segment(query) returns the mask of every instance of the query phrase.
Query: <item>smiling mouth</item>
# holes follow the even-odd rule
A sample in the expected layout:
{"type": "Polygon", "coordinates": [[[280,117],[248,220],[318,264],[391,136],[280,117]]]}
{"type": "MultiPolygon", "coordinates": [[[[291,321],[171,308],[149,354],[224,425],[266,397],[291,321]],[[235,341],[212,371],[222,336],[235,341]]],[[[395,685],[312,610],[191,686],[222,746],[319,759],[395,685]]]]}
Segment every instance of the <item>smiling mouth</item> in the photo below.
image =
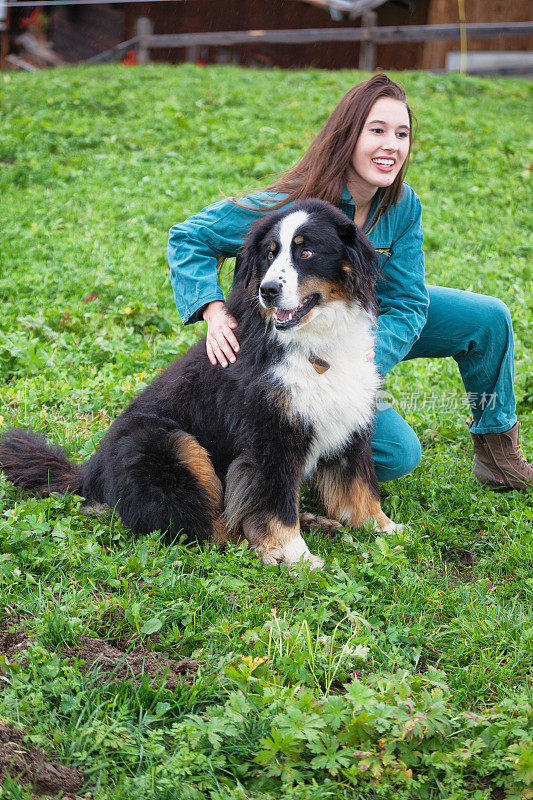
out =
{"type": "Polygon", "coordinates": [[[295,327],[309,312],[319,301],[320,297],[319,294],[313,294],[303,299],[301,305],[291,309],[286,309],[274,308],[274,321],[276,329],[281,330],[286,330],[295,327]]]}
{"type": "Polygon", "coordinates": [[[393,159],[383,158],[373,158],[372,161],[375,165],[382,169],[390,169],[394,167],[395,162],[393,159]]]}

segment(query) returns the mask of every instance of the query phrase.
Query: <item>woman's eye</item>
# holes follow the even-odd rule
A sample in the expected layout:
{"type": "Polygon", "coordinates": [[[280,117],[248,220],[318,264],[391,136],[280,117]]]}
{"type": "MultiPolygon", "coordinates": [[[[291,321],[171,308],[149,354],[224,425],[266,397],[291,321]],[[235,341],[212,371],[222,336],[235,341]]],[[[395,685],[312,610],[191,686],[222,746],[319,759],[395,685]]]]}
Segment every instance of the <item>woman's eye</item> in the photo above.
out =
{"type": "Polygon", "coordinates": [[[379,133],[378,134],[383,132],[383,129],[378,127],[379,128],[375,128],[371,129],[371,132],[375,133],[379,133]]]}
{"type": "Polygon", "coordinates": [[[312,251],[308,250],[303,250],[301,253],[301,258],[305,259],[309,258],[313,255],[312,251]]]}

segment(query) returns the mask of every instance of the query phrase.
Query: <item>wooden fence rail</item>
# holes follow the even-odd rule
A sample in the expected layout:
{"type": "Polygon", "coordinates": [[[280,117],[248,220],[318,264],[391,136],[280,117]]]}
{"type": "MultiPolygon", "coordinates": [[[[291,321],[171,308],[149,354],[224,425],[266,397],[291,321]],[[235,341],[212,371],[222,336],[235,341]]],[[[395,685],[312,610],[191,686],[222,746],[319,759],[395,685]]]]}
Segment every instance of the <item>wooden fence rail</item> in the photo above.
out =
{"type": "Polygon", "coordinates": [[[140,36],[135,36],[130,39],[120,43],[111,48],[83,61],[84,64],[90,64],[101,63],[114,60],[123,56],[130,50],[134,50],[139,46],[140,40],[140,36]]]}
{"type": "MultiPolygon", "coordinates": [[[[421,25],[327,29],[305,29],[240,31],[176,34],[145,34],[141,37],[148,48],[166,48],[200,46],[227,46],[262,42],[284,44],[300,44],[320,42],[345,41],[357,42],[370,40],[376,43],[418,42],[439,39],[460,39],[461,26],[457,24],[444,24],[442,25],[421,25]]],[[[475,23],[464,25],[468,38],[486,38],[494,36],[520,36],[533,34],[533,22],[503,23],[475,23]]]]}
{"type": "MultiPolygon", "coordinates": [[[[137,35],[128,41],[90,59],[90,63],[111,60],[124,51],[136,47],[139,64],[148,64],[150,50],[156,48],[186,48],[192,55],[197,47],[215,46],[223,48],[241,44],[265,43],[288,44],[310,44],[320,42],[350,41],[363,43],[359,67],[373,70],[372,58],[374,45],[386,43],[419,42],[434,40],[461,40],[461,30],[466,31],[467,38],[472,39],[507,36],[524,36],[533,35],[533,22],[495,23],[474,23],[463,26],[457,24],[389,26],[364,25],[357,28],[262,30],[213,32],[207,33],[153,34],[151,19],[138,18],[137,35]]],[[[371,12],[363,18],[363,23],[375,18],[371,12]]]]}

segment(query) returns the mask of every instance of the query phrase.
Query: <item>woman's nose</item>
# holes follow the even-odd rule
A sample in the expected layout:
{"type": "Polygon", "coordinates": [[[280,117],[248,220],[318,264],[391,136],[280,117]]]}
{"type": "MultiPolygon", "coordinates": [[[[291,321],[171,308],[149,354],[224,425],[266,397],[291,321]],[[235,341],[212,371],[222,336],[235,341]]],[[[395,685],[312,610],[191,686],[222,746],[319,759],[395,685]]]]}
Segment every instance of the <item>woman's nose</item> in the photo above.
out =
{"type": "Polygon", "coordinates": [[[385,140],[383,144],[384,148],[389,150],[393,150],[397,149],[398,143],[395,133],[391,132],[392,133],[387,134],[385,140]]]}

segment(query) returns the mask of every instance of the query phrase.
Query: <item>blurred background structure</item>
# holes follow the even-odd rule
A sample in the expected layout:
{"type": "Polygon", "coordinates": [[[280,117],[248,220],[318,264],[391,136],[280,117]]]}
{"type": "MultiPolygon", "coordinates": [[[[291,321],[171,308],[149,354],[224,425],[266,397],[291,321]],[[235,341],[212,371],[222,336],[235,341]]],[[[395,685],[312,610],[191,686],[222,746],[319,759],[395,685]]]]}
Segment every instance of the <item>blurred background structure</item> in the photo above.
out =
{"type": "Polygon", "coordinates": [[[229,63],[259,67],[294,67],[390,69],[459,70],[481,73],[533,74],[533,0],[393,0],[218,0],[144,0],[140,2],[97,3],[92,0],[61,0],[32,5],[29,0],[0,0],[1,67],[30,69],[89,60],[126,59],[126,63],[136,63],[138,54],[138,32],[145,33],[143,60],[172,62],[229,63]],[[481,23],[491,23],[496,26],[489,34],[475,29],[481,23]],[[424,40],[419,26],[432,26],[431,38],[424,40]],[[454,35],[446,39],[446,29],[436,30],[435,26],[455,26],[454,35]],[[301,32],[300,41],[281,36],[282,32],[301,32]],[[277,42],[267,39],[265,33],[280,32],[277,42]],[[239,41],[236,32],[251,32],[247,39],[239,41]],[[195,34],[220,34],[209,40],[195,34]],[[149,22],[139,29],[139,17],[149,22]],[[172,42],[172,35],[183,37],[172,42]],[[323,40],[316,34],[323,31],[323,40]]]}

